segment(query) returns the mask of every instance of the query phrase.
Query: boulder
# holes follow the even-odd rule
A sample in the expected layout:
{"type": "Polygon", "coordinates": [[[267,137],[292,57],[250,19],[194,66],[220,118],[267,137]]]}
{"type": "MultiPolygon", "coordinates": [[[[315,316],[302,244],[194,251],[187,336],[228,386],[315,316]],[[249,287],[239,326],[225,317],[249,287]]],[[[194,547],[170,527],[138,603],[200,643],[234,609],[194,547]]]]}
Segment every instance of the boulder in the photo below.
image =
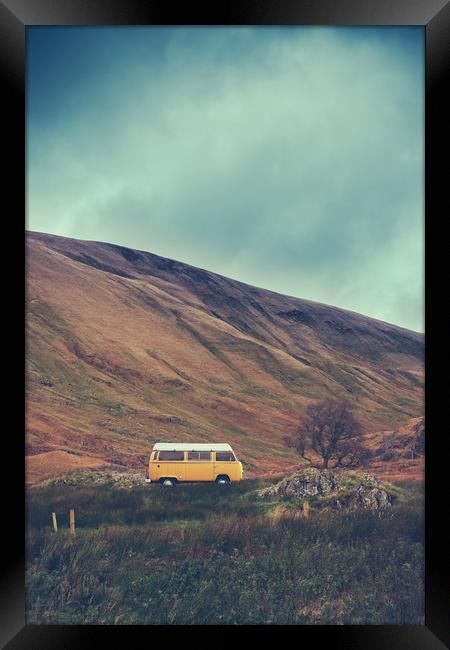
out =
{"type": "Polygon", "coordinates": [[[325,496],[338,489],[341,481],[338,474],[329,470],[321,470],[314,468],[308,468],[284,478],[280,482],[261,491],[259,496],[283,496],[298,497],[325,496]]]}
{"type": "Polygon", "coordinates": [[[283,497],[305,498],[314,497],[318,505],[339,509],[345,508],[352,509],[369,509],[375,511],[384,509],[391,506],[391,497],[382,482],[374,476],[367,474],[348,474],[331,470],[321,470],[314,468],[307,468],[299,471],[283,479],[277,483],[261,490],[257,494],[258,498],[283,497]]]}
{"type": "Polygon", "coordinates": [[[335,508],[351,508],[356,509],[360,508],[374,510],[381,510],[391,506],[391,497],[380,480],[373,476],[368,474],[364,474],[359,481],[362,481],[351,490],[341,496],[337,496],[334,502],[335,508]]]}

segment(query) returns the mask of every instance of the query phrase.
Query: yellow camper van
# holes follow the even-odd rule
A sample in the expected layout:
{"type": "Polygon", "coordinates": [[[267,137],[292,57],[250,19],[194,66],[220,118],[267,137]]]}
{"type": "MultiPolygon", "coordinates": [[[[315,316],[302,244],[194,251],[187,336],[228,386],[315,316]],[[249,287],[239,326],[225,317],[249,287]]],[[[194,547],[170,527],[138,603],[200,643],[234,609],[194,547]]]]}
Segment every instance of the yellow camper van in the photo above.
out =
{"type": "Polygon", "coordinates": [[[243,469],[242,464],[237,458],[230,445],[225,443],[220,444],[198,443],[155,443],[150,457],[147,476],[147,482],[158,482],[166,486],[172,486],[179,482],[216,482],[222,484],[228,484],[233,481],[240,481],[243,476],[243,469]]]}

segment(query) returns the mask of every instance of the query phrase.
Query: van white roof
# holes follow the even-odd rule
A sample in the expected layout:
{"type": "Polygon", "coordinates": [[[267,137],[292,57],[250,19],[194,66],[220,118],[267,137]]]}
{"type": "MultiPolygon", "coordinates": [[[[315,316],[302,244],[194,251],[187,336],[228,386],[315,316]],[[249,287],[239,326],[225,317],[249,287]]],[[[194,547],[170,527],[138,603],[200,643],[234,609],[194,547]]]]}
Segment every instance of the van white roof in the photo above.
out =
{"type": "Polygon", "coordinates": [[[230,445],[226,443],[155,443],[153,447],[154,451],[220,451],[233,451],[230,445]]]}

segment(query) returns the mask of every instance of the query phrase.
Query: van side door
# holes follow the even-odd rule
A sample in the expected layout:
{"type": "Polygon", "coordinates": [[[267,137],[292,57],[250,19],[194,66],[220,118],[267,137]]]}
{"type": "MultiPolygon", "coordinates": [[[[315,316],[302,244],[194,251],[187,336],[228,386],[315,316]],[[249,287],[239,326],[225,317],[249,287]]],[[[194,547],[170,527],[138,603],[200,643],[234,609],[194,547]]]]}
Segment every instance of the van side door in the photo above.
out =
{"type": "Polygon", "coordinates": [[[158,478],[175,478],[179,481],[183,481],[186,480],[186,471],[185,452],[181,451],[159,451],[158,459],[156,464],[157,468],[158,478]]]}
{"type": "Polygon", "coordinates": [[[233,452],[225,451],[218,451],[215,453],[214,474],[214,481],[218,475],[223,475],[228,476],[230,480],[234,481],[236,480],[240,480],[240,468],[235,456],[233,452]]]}
{"type": "Polygon", "coordinates": [[[186,457],[186,481],[210,481],[214,480],[213,473],[212,453],[208,451],[188,451],[186,457]]]}

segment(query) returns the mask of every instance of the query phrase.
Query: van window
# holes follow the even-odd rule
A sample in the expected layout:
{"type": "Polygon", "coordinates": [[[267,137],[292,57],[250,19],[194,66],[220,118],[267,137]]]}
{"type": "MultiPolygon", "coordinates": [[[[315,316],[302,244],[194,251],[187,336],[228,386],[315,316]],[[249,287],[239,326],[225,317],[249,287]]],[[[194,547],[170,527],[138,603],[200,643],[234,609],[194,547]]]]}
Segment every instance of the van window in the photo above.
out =
{"type": "Polygon", "coordinates": [[[158,460],[163,461],[183,461],[184,459],[184,452],[182,451],[160,451],[158,460]]]}
{"type": "Polygon", "coordinates": [[[231,452],[216,452],[216,460],[219,461],[234,461],[236,460],[233,453],[231,452]]]}
{"type": "Polygon", "coordinates": [[[211,454],[210,452],[200,451],[190,451],[192,452],[188,452],[188,460],[193,461],[211,461],[211,454]]]}

